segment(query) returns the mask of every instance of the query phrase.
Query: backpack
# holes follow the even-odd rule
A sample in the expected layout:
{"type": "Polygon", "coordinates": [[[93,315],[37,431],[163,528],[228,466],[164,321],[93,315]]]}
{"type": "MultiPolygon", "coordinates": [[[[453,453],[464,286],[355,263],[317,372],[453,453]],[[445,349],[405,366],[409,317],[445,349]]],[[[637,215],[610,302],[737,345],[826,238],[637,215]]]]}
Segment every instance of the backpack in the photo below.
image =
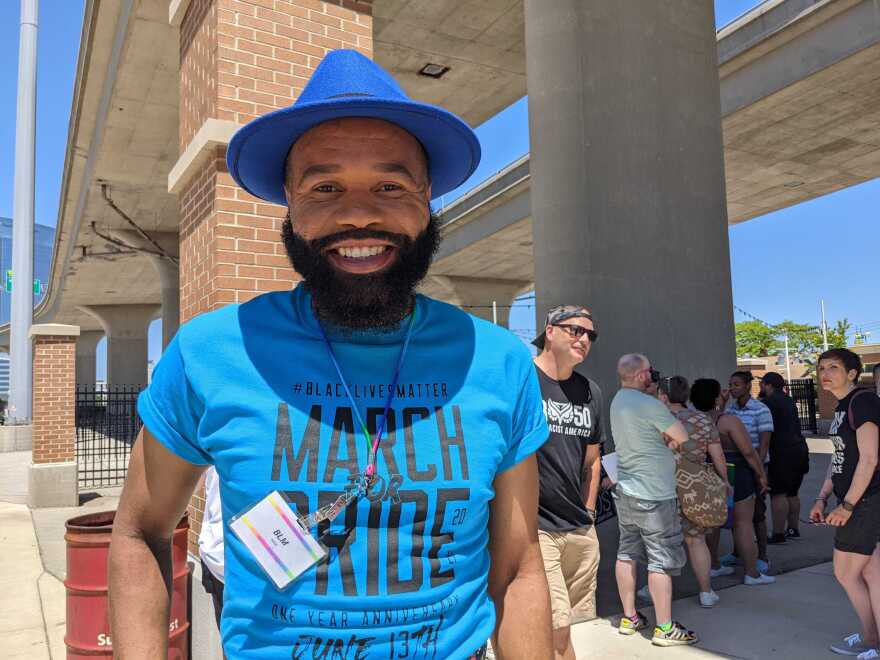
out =
{"type": "Polygon", "coordinates": [[[713,466],[705,461],[697,462],[685,453],[680,453],[676,472],[676,491],[683,515],[693,524],[704,529],[719,527],[725,524],[728,516],[727,499],[727,485],[716,472],[713,466]]]}

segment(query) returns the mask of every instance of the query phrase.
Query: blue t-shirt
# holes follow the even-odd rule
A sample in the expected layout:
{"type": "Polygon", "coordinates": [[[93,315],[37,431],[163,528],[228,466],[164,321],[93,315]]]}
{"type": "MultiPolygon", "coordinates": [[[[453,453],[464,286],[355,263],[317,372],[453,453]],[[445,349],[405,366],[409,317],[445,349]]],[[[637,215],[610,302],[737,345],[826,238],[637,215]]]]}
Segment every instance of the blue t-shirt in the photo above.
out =
{"type": "MultiPolygon", "coordinates": [[[[377,482],[370,495],[316,530],[329,552],[327,560],[309,570],[279,592],[229,527],[230,519],[277,489],[298,514],[308,513],[335,500],[367,464],[367,445],[321,337],[307,290],[301,285],[292,292],[264,294],[247,303],[198,316],[181,328],[155,369],[150,387],[139,398],[139,412],[147,428],[165,447],[189,463],[215,465],[220,478],[226,547],[225,600],[221,630],[226,653],[229,658],[465,658],[484,644],[494,629],[495,611],[487,591],[489,515],[495,477],[537,450],[548,437],[539,388],[528,349],[510,333],[447,304],[417,296],[413,332],[377,461],[377,482]]],[[[388,333],[328,331],[344,375],[367,426],[375,434],[409,320],[388,333]]]]}

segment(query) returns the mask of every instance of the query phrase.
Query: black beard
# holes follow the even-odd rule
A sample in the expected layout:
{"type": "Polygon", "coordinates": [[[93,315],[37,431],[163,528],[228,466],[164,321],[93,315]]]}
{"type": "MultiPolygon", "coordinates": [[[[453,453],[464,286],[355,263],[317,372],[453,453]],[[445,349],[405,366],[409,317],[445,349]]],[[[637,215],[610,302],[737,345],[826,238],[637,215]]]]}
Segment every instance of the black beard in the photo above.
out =
{"type": "Polygon", "coordinates": [[[289,214],[282,226],[282,238],[293,268],[302,276],[304,284],[311,293],[315,312],[320,322],[352,330],[379,330],[395,328],[410,312],[415,288],[426,275],[440,242],[440,237],[437,218],[431,214],[427,228],[413,240],[403,235],[367,229],[354,229],[311,241],[305,240],[295,232],[289,214]],[[390,266],[375,274],[355,275],[342,272],[333,266],[323,251],[338,240],[375,239],[391,242],[397,247],[396,259],[390,266]]]}

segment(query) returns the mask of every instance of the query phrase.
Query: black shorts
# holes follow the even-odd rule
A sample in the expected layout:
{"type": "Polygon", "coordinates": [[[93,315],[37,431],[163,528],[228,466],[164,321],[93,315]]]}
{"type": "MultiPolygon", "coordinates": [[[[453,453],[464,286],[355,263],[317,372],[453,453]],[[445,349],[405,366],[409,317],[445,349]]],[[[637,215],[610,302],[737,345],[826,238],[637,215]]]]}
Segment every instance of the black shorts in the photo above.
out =
{"type": "Polygon", "coordinates": [[[802,484],[805,475],[809,470],[809,451],[805,443],[801,446],[797,446],[773,453],[769,464],[768,475],[771,496],[779,496],[796,497],[802,484]]]}
{"type": "Polygon", "coordinates": [[[872,555],[880,542],[880,492],[862,498],[856,505],[852,514],[845,526],[836,529],[834,546],[836,550],[868,556],[872,555]]]}
{"type": "Polygon", "coordinates": [[[741,455],[725,454],[726,461],[735,465],[734,478],[734,502],[742,501],[754,496],[756,493],[756,483],[753,470],[741,455]]]}

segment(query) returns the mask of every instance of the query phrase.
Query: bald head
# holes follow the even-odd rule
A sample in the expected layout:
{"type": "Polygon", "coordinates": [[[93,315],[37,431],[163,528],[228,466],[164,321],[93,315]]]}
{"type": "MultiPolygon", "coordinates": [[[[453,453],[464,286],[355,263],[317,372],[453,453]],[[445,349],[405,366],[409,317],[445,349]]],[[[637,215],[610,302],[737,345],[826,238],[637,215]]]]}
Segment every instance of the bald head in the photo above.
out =
{"type": "Polygon", "coordinates": [[[647,357],[641,354],[635,353],[623,355],[618,361],[617,366],[617,372],[621,383],[626,384],[632,383],[640,373],[650,367],[650,363],[647,357]]]}

